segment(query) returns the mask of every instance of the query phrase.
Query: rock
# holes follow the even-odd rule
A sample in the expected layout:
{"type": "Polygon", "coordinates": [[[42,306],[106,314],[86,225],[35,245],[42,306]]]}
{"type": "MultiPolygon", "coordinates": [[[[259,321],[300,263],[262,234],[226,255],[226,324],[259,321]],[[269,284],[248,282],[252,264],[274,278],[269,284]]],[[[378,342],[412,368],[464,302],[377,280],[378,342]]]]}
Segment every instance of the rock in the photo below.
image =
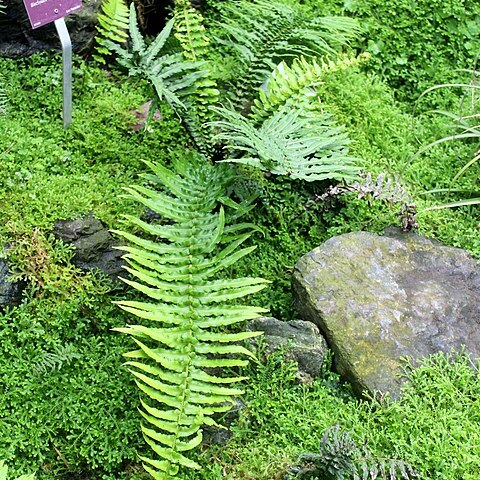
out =
{"type": "MultiPolygon", "coordinates": [[[[22,57],[30,55],[36,52],[51,49],[61,50],[60,42],[53,23],[34,30],[32,29],[22,0],[9,0],[7,4],[6,15],[0,15],[0,57],[22,57]]],[[[91,48],[93,38],[96,33],[97,15],[100,10],[101,0],[83,0],[83,9],[80,11],[66,17],[66,22],[71,38],[74,52],[83,52],[91,48]]]]}
{"type": "Polygon", "coordinates": [[[71,262],[78,267],[86,270],[97,269],[109,276],[113,280],[118,280],[118,276],[125,273],[123,267],[126,263],[122,258],[123,252],[115,249],[116,242],[104,225],[90,213],[89,215],[75,220],[70,219],[57,221],[54,227],[54,233],[56,237],[61,239],[65,243],[70,243],[74,245],[76,253],[71,262]]]}
{"type": "Polygon", "coordinates": [[[26,285],[26,282],[10,282],[9,277],[10,271],[8,263],[6,259],[0,258],[0,310],[6,307],[18,305],[21,301],[22,293],[26,285]]]}
{"type": "Polygon", "coordinates": [[[290,346],[289,356],[297,363],[299,376],[301,380],[308,381],[321,375],[322,371],[322,367],[328,348],[325,340],[320,334],[318,327],[311,322],[299,320],[285,322],[269,317],[260,317],[249,322],[247,330],[264,332],[264,340],[267,346],[267,351],[274,352],[285,346],[290,346]]]}
{"type": "Polygon", "coordinates": [[[358,393],[363,391],[389,393],[394,399],[399,397],[401,385],[401,357],[409,357],[414,360],[442,351],[460,350],[463,346],[475,357],[480,357],[480,269],[477,261],[464,250],[448,247],[419,235],[390,228],[383,237],[364,232],[356,232],[332,238],[300,259],[294,269],[293,284],[297,309],[301,316],[317,324],[334,352],[335,365],[339,373],[352,383],[358,393]]]}
{"type": "Polygon", "coordinates": [[[225,428],[207,425],[202,426],[203,434],[203,439],[202,443],[205,445],[217,444],[215,445],[226,445],[232,434],[231,430],[229,428],[234,422],[238,420],[239,416],[245,405],[241,400],[236,398],[235,403],[229,411],[215,419],[217,422],[225,428]]]}

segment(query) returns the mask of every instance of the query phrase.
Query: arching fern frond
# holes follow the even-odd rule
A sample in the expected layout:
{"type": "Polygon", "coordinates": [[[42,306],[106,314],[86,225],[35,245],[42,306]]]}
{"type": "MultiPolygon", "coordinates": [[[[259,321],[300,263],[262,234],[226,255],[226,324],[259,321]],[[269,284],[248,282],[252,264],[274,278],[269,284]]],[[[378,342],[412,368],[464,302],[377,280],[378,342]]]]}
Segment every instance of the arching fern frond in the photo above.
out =
{"type": "Polygon", "coordinates": [[[300,179],[311,181],[328,179],[353,180],[359,171],[355,158],[348,156],[348,137],[341,128],[335,125],[329,115],[316,112],[310,113],[304,109],[282,109],[266,120],[257,128],[250,120],[235,112],[220,107],[217,111],[223,120],[214,122],[213,126],[219,129],[216,139],[226,143],[226,148],[230,155],[225,161],[247,164],[278,175],[286,175],[293,179],[300,179]]]}
{"type": "Polygon", "coordinates": [[[322,83],[323,76],[327,73],[347,69],[369,59],[369,54],[362,54],[358,57],[346,56],[340,56],[335,60],[328,59],[324,60],[318,60],[314,58],[306,59],[302,57],[294,60],[290,66],[283,61],[277,66],[267,82],[265,88],[258,90],[259,97],[254,100],[251,111],[250,118],[255,122],[264,120],[280,109],[287,107],[314,109],[318,109],[318,102],[314,101],[316,98],[315,87],[322,83]]]}
{"type": "Polygon", "coordinates": [[[279,62],[301,56],[310,57],[328,54],[335,55],[340,47],[356,36],[359,30],[357,21],[343,17],[313,17],[305,12],[300,5],[287,5],[277,1],[259,0],[236,0],[222,5],[221,29],[226,33],[226,37],[220,40],[224,44],[228,45],[237,55],[242,67],[237,84],[237,97],[241,100],[250,92],[260,86],[274,69],[279,62]]]}
{"type": "Polygon", "coordinates": [[[174,223],[166,225],[148,224],[137,218],[129,217],[131,223],[144,232],[155,237],[155,241],[125,232],[118,232],[133,245],[122,248],[129,265],[127,269],[133,278],[125,281],[136,290],[148,297],[150,301],[119,301],[121,308],[144,321],[144,325],[131,325],[117,330],[133,336],[138,349],[127,354],[128,365],[143,396],[141,413],[143,418],[142,432],[157,458],[142,457],[145,469],[157,480],[175,479],[180,467],[198,468],[197,463],[186,456],[186,452],[198,446],[202,439],[201,426],[216,424],[211,415],[229,410],[234,396],[243,392],[229,384],[241,381],[243,377],[226,377],[216,372],[248,363],[238,355],[251,356],[250,351],[235,343],[256,335],[250,332],[228,333],[222,328],[257,317],[266,310],[238,305],[238,300],[262,289],[267,281],[257,278],[215,279],[216,274],[251,252],[253,247],[239,248],[249,235],[245,228],[233,229],[226,226],[226,217],[223,207],[218,208],[220,198],[224,197],[227,185],[233,180],[232,169],[224,165],[212,165],[198,158],[177,160],[175,173],[162,166],[148,163],[154,173],[148,179],[167,188],[168,194],[148,187],[133,187],[128,190],[132,198],[174,223]],[[204,371],[215,367],[215,373],[204,371]]]}
{"type": "Polygon", "coordinates": [[[101,12],[98,16],[98,21],[96,41],[97,45],[95,50],[100,54],[93,57],[102,64],[106,63],[103,56],[111,53],[107,40],[120,44],[124,44],[128,39],[129,10],[124,0],[104,0],[101,5],[101,12]]]}

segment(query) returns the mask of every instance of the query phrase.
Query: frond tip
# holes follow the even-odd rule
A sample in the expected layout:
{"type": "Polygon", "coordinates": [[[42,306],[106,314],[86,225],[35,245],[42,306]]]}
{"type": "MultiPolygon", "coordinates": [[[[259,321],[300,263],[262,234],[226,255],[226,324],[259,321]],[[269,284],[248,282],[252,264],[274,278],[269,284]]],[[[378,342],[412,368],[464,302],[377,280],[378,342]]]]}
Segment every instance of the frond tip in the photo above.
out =
{"type": "Polygon", "coordinates": [[[152,225],[131,217],[131,222],[146,233],[156,236],[156,242],[125,232],[117,232],[131,242],[132,246],[123,247],[131,279],[125,280],[130,286],[149,297],[151,301],[122,301],[118,303],[121,308],[143,321],[146,325],[131,325],[115,330],[131,335],[138,349],[126,354],[128,366],[143,396],[141,414],[143,418],[142,433],[158,459],[142,457],[145,470],[156,480],[175,479],[180,467],[199,468],[198,464],[188,457],[187,453],[201,443],[203,424],[215,424],[212,415],[230,410],[234,397],[243,391],[228,384],[240,382],[242,377],[222,376],[223,369],[245,365],[247,361],[242,358],[253,355],[237,342],[256,336],[259,332],[225,332],[224,328],[264,314],[264,309],[237,305],[235,301],[263,289],[266,281],[258,278],[214,279],[215,274],[252,251],[251,247],[239,248],[249,236],[242,228],[235,233],[225,225],[228,217],[219,202],[233,178],[232,171],[227,165],[213,165],[190,159],[177,161],[175,173],[160,165],[149,164],[155,173],[147,178],[168,188],[169,194],[145,187],[133,187],[128,190],[134,199],[154,210],[170,222],[164,225],[152,225]]]}

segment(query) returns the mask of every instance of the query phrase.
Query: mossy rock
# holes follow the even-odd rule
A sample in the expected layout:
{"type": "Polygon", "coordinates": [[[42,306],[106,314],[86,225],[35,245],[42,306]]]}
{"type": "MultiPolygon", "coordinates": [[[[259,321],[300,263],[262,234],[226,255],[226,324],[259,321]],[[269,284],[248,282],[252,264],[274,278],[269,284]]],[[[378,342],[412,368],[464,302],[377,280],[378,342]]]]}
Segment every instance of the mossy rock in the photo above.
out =
{"type": "Polygon", "coordinates": [[[379,391],[397,398],[401,392],[402,357],[407,357],[416,360],[440,351],[447,352],[464,348],[475,357],[480,357],[480,268],[474,258],[464,250],[444,246],[435,241],[413,233],[405,233],[391,228],[382,236],[364,232],[356,232],[332,238],[300,259],[295,267],[293,281],[297,308],[302,317],[317,324],[334,352],[335,365],[341,375],[350,381],[358,393],[379,391]]]}

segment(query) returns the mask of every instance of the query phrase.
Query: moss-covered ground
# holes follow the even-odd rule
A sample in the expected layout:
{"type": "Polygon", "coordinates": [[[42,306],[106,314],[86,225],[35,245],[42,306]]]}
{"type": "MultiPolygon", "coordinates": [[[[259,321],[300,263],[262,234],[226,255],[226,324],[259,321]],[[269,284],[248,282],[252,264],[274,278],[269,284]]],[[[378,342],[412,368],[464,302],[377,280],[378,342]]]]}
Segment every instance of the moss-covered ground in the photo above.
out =
{"type": "MultiPolygon", "coordinates": [[[[112,302],[133,294],[117,287],[99,274],[82,272],[69,264],[73,251],[52,237],[54,221],[91,212],[110,228],[118,228],[123,214],[138,213],[138,207],[122,196],[122,187],[141,181],[144,159],[168,164],[189,142],[179,120],[167,107],[161,107],[162,120],[152,123],[149,131],[133,131],[133,111],[150,98],[150,88],[114,70],[100,69],[91,62],[74,58],[74,124],[66,131],[61,126],[61,58],[55,54],[40,54],[24,60],[0,59],[0,69],[6,82],[8,114],[0,117],[0,245],[8,246],[8,259],[18,275],[31,280],[21,305],[0,312],[0,458],[7,460],[13,474],[36,470],[38,479],[144,479],[137,455],[147,450],[139,434],[138,395],[132,379],[122,364],[121,354],[131,348],[128,340],[110,330],[129,321],[112,302]],[[48,364],[50,353],[56,354],[56,363],[48,364]]],[[[366,442],[373,453],[412,462],[424,480],[477,480],[480,472],[480,376],[463,355],[452,363],[438,356],[410,374],[413,380],[402,401],[392,404],[384,400],[358,401],[326,364],[323,377],[306,386],[297,382],[293,365],[279,355],[265,359],[259,351],[260,361],[248,368],[244,410],[232,427],[233,437],[225,447],[207,446],[197,454],[204,470],[185,473],[185,479],[279,479],[302,451],[315,451],[326,428],[337,424],[353,433],[358,442],[366,442]]],[[[351,150],[367,173],[396,175],[415,201],[420,232],[453,246],[464,248],[480,259],[479,214],[476,206],[437,210],[425,209],[450,198],[422,194],[429,189],[449,188],[456,173],[469,160],[478,145],[471,142],[447,142],[417,156],[420,147],[450,133],[450,119],[428,112],[428,101],[416,115],[413,101],[408,101],[414,76],[403,89],[401,75],[390,75],[391,86],[401,88],[401,103],[395,99],[397,93],[381,79],[378,65],[388,53],[376,55],[373,65],[329,74],[319,90],[326,108],[346,127],[352,142],[351,150]]],[[[296,318],[290,287],[291,270],[299,257],[334,235],[361,229],[381,233],[387,226],[400,224],[399,204],[362,198],[352,192],[323,203],[316,200],[330,184],[310,184],[252,174],[247,180],[258,192],[257,206],[248,216],[264,231],[251,237],[258,250],[226,273],[259,276],[272,280],[271,286],[251,300],[284,321],[296,318]]],[[[478,166],[474,164],[455,185],[468,190],[478,189],[478,166]]],[[[462,96],[455,92],[436,98],[431,106],[458,104],[462,96]]],[[[360,6],[347,2],[351,12],[360,6]]]]}

